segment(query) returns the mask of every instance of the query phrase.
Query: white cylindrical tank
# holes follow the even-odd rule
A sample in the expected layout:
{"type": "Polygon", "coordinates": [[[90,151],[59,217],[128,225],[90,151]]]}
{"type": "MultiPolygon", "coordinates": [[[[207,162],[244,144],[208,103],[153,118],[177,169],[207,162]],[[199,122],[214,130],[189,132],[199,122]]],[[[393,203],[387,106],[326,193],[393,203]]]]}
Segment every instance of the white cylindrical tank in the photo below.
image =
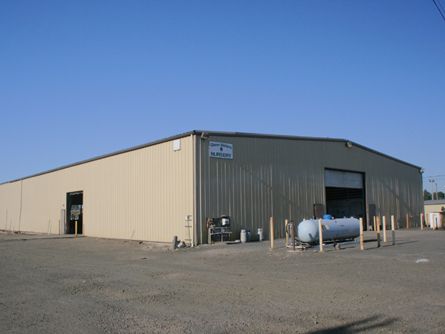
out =
{"type": "Polygon", "coordinates": [[[258,239],[259,241],[263,241],[263,228],[259,228],[257,229],[258,239]]]}
{"type": "Polygon", "coordinates": [[[247,231],[245,229],[241,229],[240,233],[240,237],[241,243],[246,243],[247,241],[247,231]]]}
{"type": "MultiPolygon", "coordinates": [[[[355,218],[340,218],[342,219],[322,220],[323,236],[323,241],[338,241],[355,238],[359,236],[360,232],[359,220],[355,218]]],[[[318,220],[314,219],[310,219],[308,220],[303,220],[298,226],[297,233],[297,237],[300,241],[308,243],[314,243],[319,241],[318,220]]]]}

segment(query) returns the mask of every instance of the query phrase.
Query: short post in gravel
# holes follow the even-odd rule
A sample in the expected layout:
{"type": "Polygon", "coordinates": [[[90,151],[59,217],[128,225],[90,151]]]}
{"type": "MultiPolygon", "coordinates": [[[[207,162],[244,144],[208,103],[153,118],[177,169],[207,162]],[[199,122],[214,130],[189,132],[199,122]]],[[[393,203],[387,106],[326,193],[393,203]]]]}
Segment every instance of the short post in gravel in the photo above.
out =
{"type": "Polygon", "coordinates": [[[391,215],[391,222],[392,238],[392,245],[394,246],[396,241],[395,240],[395,219],[394,215],[391,215]]]}
{"type": "Polygon", "coordinates": [[[77,238],[78,232],[78,222],[79,221],[75,220],[75,238],[77,238]]]}
{"type": "Polygon", "coordinates": [[[295,238],[295,234],[296,230],[295,232],[296,227],[294,222],[292,220],[290,223],[291,232],[292,244],[293,251],[295,251],[296,245],[295,238]]]}
{"type": "Polygon", "coordinates": [[[376,231],[377,230],[376,225],[376,216],[373,216],[373,231],[376,231]]]}
{"type": "Polygon", "coordinates": [[[364,251],[364,240],[363,223],[363,218],[361,218],[359,219],[360,229],[360,250],[364,251]]]}
{"type": "Polygon", "coordinates": [[[322,252],[323,252],[323,234],[322,223],[322,219],[319,219],[319,251],[322,252]]]}
{"type": "Polygon", "coordinates": [[[407,212],[406,217],[406,229],[409,229],[409,215],[407,212]]]}
{"type": "Polygon", "coordinates": [[[376,220],[377,241],[377,247],[379,248],[381,246],[380,241],[380,216],[378,216],[376,220]]]}
{"type": "Polygon", "coordinates": [[[269,229],[270,243],[270,248],[273,249],[274,249],[274,221],[273,217],[270,217],[270,225],[269,229]]]}
{"type": "Polygon", "coordinates": [[[423,226],[424,214],[422,213],[420,213],[420,229],[423,230],[423,226]]]}
{"type": "Polygon", "coordinates": [[[176,236],[174,236],[172,242],[172,249],[175,250],[176,250],[178,242],[176,241],[178,241],[178,237],[176,236]]]}
{"type": "Polygon", "coordinates": [[[386,227],[386,216],[383,216],[382,219],[383,236],[383,242],[385,243],[387,242],[386,227]]]}

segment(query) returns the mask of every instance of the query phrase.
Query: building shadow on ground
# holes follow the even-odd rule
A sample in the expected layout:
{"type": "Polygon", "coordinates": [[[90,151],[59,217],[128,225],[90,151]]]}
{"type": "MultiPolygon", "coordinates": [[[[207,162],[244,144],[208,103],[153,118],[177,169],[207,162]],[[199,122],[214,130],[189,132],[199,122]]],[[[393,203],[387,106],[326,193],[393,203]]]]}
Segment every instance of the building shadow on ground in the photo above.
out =
{"type": "Polygon", "coordinates": [[[346,333],[344,334],[353,333],[357,333],[366,332],[377,329],[381,329],[392,324],[397,321],[397,318],[383,318],[379,315],[368,317],[367,318],[356,321],[351,322],[346,324],[332,327],[320,329],[308,332],[306,334],[323,334],[346,333]]]}

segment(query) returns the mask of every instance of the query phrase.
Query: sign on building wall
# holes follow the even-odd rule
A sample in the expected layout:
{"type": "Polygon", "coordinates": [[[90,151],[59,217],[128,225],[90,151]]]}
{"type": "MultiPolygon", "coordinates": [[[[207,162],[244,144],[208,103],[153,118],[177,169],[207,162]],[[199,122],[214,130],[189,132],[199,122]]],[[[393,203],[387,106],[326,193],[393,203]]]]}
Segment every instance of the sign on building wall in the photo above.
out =
{"type": "Polygon", "coordinates": [[[229,159],[233,159],[233,145],[228,143],[216,142],[209,142],[209,156],[212,158],[229,159]]]}
{"type": "Polygon", "coordinates": [[[181,150],[181,140],[179,139],[175,139],[177,140],[174,140],[172,145],[173,151],[177,151],[181,150]]]}

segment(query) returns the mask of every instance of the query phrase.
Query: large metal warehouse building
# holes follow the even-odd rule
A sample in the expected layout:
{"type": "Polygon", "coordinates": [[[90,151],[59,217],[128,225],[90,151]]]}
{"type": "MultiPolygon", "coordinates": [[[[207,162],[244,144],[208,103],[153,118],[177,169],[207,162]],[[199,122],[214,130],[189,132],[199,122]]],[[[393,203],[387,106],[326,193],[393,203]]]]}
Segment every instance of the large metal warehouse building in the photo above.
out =
{"type": "Polygon", "coordinates": [[[60,234],[73,232],[68,223],[72,207],[83,207],[78,230],[87,236],[169,242],[175,234],[182,240],[190,239],[193,244],[207,243],[206,218],[231,215],[234,237],[238,237],[241,227],[255,231],[259,227],[267,227],[270,215],[275,218],[275,235],[283,235],[283,219],[299,220],[328,213],[338,217],[348,216],[363,217],[368,226],[374,215],[395,215],[400,223],[409,215],[417,218],[423,209],[421,168],[344,139],[319,138],[205,131],[193,131],[186,133],[8,182],[0,184],[0,229],[12,231],[37,232],[60,234]],[[190,215],[190,228],[184,221],[190,215]]]}

